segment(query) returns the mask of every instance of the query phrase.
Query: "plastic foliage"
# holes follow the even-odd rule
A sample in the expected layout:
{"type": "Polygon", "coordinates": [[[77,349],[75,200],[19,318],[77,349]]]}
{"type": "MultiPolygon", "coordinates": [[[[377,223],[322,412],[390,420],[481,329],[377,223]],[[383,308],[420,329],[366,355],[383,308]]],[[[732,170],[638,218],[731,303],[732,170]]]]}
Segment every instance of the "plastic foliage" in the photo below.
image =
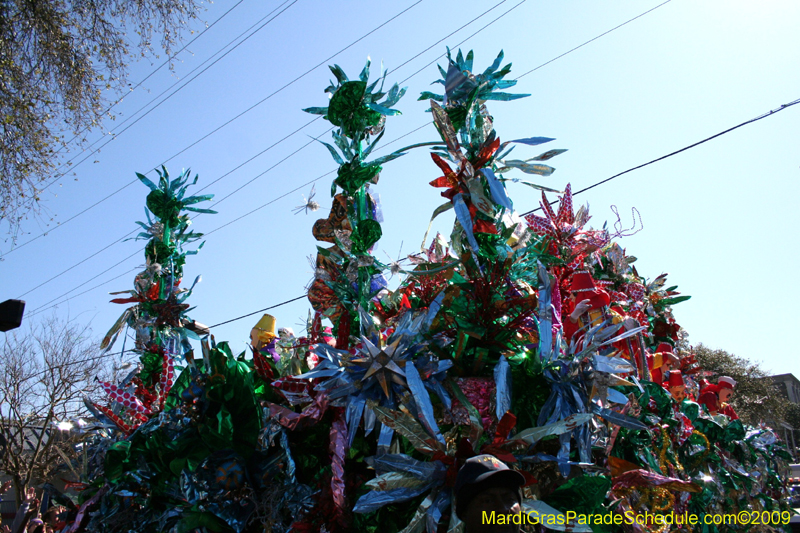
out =
{"type": "Polygon", "coordinates": [[[401,151],[367,161],[384,134],[385,117],[400,114],[393,107],[406,92],[396,84],[384,92],[386,72],[369,85],[370,64],[369,60],[356,80],[350,80],[338,65],[330,67],[336,79],[325,91],[331,95],[328,107],[316,107],[305,109],[309,113],[322,115],[337,128],[332,134],[335,146],[321,141],[339,166],[331,191],[334,201],[334,208],[328,219],[316,222],[314,235],[318,239],[335,245],[326,249],[320,248],[317,261],[317,274],[309,292],[309,298],[316,311],[334,322],[334,333],[340,340],[340,347],[353,334],[358,335],[358,316],[354,311],[359,307],[369,310],[371,299],[388,284],[382,272],[387,268],[370,255],[370,251],[382,235],[380,207],[377,196],[370,193],[369,184],[376,184],[383,164],[405,154],[401,151]],[[336,195],[338,188],[344,192],[336,195]]]}
{"type": "MultiPolygon", "coordinates": [[[[309,298],[312,306],[307,338],[282,333],[250,360],[232,355],[226,345],[204,346],[202,359],[186,354],[186,369],[173,368],[167,355],[181,352],[184,309],[164,320],[149,303],[179,292],[173,265],[180,263],[178,235],[191,236],[181,210],[195,200],[165,178],[149,202],[152,259],[158,261],[130,294],[136,304],[122,321],[138,328],[141,365],[116,385],[104,384],[116,407],[89,405],[103,430],[118,428],[127,437],[107,445],[104,474],[83,490],[71,530],[102,531],[252,532],[263,531],[419,533],[462,529],[453,512],[453,484],[464,461],[478,454],[491,454],[525,475],[523,508],[538,513],[549,529],[586,533],[620,530],[615,526],[562,523],[570,511],[580,514],[630,513],[658,517],[762,511],[790,516],[784,493],[788,450],[771,428],[749,426],[724,414],[713,415],[693,400],[676,401],[643,367],[659,341],[672,341],[681,360],[691,360],[671,308],[685,299],[661,275],[649,282],[635,270],[634,259],[616,241],[623,233],[590,227],[588,206],[574,210],[570,185],[565,186],[557,213],[542,194],[542,215],[517,216],[506,188],[511,170],[547,177],[553,169],[543,163],[564,151],[554,149],[530,159],[509,159],[510,145],[536,146],[552,139],[537,136],[501,144],[485,103],[519,97],[502,92],[513,85],[501,56],[482,74],[472,74],[473,53],[458,53],[442,73],[443,95],[426,94],[441,141],[413,146],[433,146],[432,158],[442,175],[432,182],[448,201],[433,216],[453,208],[456,216],[450,240],[438,235],[397,272],[405,276],[395,291],[387,290],[384,265],[370,254],[380,235],[380,208],[370,189],[383,165],[412,147],[375,159],[369,159],[402,89],[383,90],[384,77],[370,85],[368,67],[352,82],[334,65],[330,106],[307,111],[325,115],[337,128],[328,149],[340,167],[333,185],[334,202],[329,217],[314,223],[314,236],[329,247],[319,246],[309,298]],[[570,317],[587,273],[601,304],[575,321],[570,317]]],[[[684,374],[689,393],[697,394],[697,364],[684,374]]],[[[652,524],[642,524],[637,533],[663,531],[652,524]]],[[[708,533],[738,530],[722,525],[703,529],[708,533]]]]}
{"type": "Polygon", "coordinates": [[[190,182],[190,170],[186,170],[173,180],[164,167],[158,172],[158,184],[137,173],[140,181],[150,189],[146,199],[146,222],[137,222],[144,230],[135,237],[148,239],[145,249],[146,268],[135,277],[133,290],[111,293],[118,296],[125,293],[128,297],[112,299],[112,303],[135,304],[124,311],[101,342],[101,349],[107,351],[112,348],[116,339],[126,326],[135,332],[134,352],[139,354],[139,366],[129,378],[118,384],[104,383],[103,386],[112,401],[112,408],[95,405],[93,410],[101,412],[127,435],[161,410],[174,378],[174,364],[182,362],[183,355],[192,349],[188,339],[200,339],[192,328],[194,323],[188,316],[189,306],[186,302],[199,278],[187,289],[181,285],[186,256],[196,254],[203,244],[199,244],[196,250],[188,250],[186,246],[202,238],[202,234],[191,230],[189,213],[216,213],[212,210],[195,207],[199,203],[212,199],[213,195],[187,196],[187,188],[197,183],[197,176],[190,182]]]}
{"type": "Polygon", "coordinates": [[[270,388],[257,374],[252,360],[245,361],[242,356],[234,357],[226,343],[211,346],[202,341],[202,359],[191,358],[171,389],[162,413],[138,427],[128,438],[112,444],[105,457],[105,485],[99,508],[85,527],[90,531],[107,532],[126,531],[157,532],[170,530],[189,531],[199,528],[212,532],[242,532],[254,515],[269,516],[273,521],[290,523],[287,506],[291,492],[281,491],[271,502],[246,496],[257,491],[268,491],[279,488],[292,460],[283,430],[269,430],[259,402],[275,398],[270,388]]]}

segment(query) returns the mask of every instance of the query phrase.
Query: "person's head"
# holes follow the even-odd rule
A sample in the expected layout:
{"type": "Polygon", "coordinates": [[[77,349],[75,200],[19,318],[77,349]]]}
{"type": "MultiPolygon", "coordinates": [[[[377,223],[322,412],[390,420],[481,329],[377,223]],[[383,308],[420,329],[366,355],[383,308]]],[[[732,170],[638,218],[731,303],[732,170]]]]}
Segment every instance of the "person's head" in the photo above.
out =
{"type": "Polygon", "coordinates": [[[45,525],[54,526],[60,523],[64,523],[66,518],[66,507],[60,505],[56,505],[51,507],[43,514],[42,519],[45,525]]]}
{"type": "Polygon", "coordinates": [[[718,393],[720,404],[728,401],[732,395],[737,382],[732,378],[727,376],[723,376],[718,379],[717,385],[719,389],[719,393],[718,393]]]}
{"type": "Polygon", "coordinates": [[[671,370],[668,375],[668,381],[667,386],[672,396],[677,402],[682,402],[686,396],[685,388],[686,389],[684,381],[680,370],[671,370]]]}
{"type": "Polygon", "coordinates": [[[510,469],[501,461],[490,455],[480,455],[467,460],[459,472],[454,489],[456,497],[456,514],[465,524],[465,533],[493,533],[506,532],[515,533],[520,530],[520,520],[509,520],[509,515],[521,515],[521,488],[525,483],[525,478],[518,472],[510,469]],[[487,519],[494,513],[495,520],[487,519]],[[498,519],[498,515],[504,515],[502,519],[498,519]]]}

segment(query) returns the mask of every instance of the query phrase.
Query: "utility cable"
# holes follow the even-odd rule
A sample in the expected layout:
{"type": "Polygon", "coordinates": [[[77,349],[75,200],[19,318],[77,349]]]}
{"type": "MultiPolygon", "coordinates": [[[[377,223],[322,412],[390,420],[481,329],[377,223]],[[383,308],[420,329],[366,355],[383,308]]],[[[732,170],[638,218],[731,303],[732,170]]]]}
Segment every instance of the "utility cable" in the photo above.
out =
{"type": "MultiPolygon", "coordinates": [[[[572,194],[575,196],[626,174],[663,160],[688,150],[747,125],[761,120],[800,103],[800,99],[797,99],[765,113],[692,144],[647,162],[631,168],[595,183],[572,194]]],[[[542,209],[542,207],[539,207],[520,215],[525,216],[542,209]]],[[[549,203],[552,205],[559,200],[555,200],[549,203]]]]}
{"type": "Polygon", "coordinates": [[[670,2],[672,0],[666,0],[666,1],[638,15],[615,27],[583,43],[560,55],[526,72],[515,78],[517,80],[557,60],[610,33],[657,9],[670,2]]]}
{"type": "MultiPolygon", "coordinates": [[[[139,88],[142,84],[167,65],[181,53],[224,18],[245,0],[240,0],[231,7],[211,24],[206,27],[196,36],[188,42],[179,50],[170,56],[155,69],[144,78],[138,82],[122,96],[117,100],[111,104],[103,111],[101,115],[105,115],[111,111],[115,106],[123,101],[125,97],[139,88]]],[[[73,142],[83,133],[90,129],[90,126],[86,126],[81,130],[75,133],[72,139],[68,140],[56,153],[60,153],[63,148],[73,142]]],[[[53,181],[41,190],[45,190],[56,182],[53,181]]]]}
{"type": "MultiPolygon", "coordinates": [[[[142,114],[120,131],[114,134],[109,138],[100,146],[92,151],[68,170],[71,171],[118,137],[152,112],[192,82],[250,38],[261,30],[300,0],[294,0],[274,16],[265,22],[249,35],[232,47],[226,51],[209,64],[203,68],[202,67],[215,56],[220,53],[222,49],[189,72],[187,76],[202,68],[195,76],[188,80],[162,100],[142,114]]],[[[179,84],[181,80],[179,80],[163,91],[157,96],[136,111],[124,121],[118,125],[118,128],[130,120],[172,88],[179,84]]],[[[283,6],[286,2],[261,19],[262,21],[283,6]]],[[[253,27],[253,26],[238,36],[234,41],[253,27]]],[[[166,161],[168,161],[177,156],[173,156],[166,161]]],[[[55,179],[58,179],[67,173],[65,173],[55,179]]]]}
{"type": "MultiPolygon", "coordinates": [[[[54,276],[42,283],[31,289],[20,296],[20,298],[24,296],[46,284],[50,282],[76,267],[84,262],[89,259],[97,255],[101,252],[105,250],[128,237],[138,230],[134,230],[101,250],[100,250],[91,256],[85,259],[69,268],[54,276]]],[[[398,17],[422,1],[423,0],[419,0],[418,2],[407,8],[403,11],[374,29],[370,32],[363,36],[346,47],[336,54],[335,54],[320,64],[323,64],[333,58],[340,53],[344,51],[358,42],[378,29],[384,26],[393,19],[398,17]]],[[[89,208],[86,209],[79,214],[81,214],[87,211],[96,205],[109,198],[118,192],[136,182],[138,180],[134,180],[127,184],[113,193],[102,200],[98,201],[89,208]]],[[[501,18],[506,14],[512,10],[508,11],[485,26],[460,43],[459,45],[466,41],[467,39],[471,38],[479,33],[501,18]]],[[[272,146],[275,146],[281,142],[287,139],[298,132],[306,126],[310,124],[316,120],[321,117],[317,117],[299,129],[286,136],[278,142],[273,144],[272,146]]],[[[244,164],[252,160],[259,155],[267,151],[271,146],[258,154],[244,163],[238,166],[213,182],[211,183],[215,183],[235,170],[239,168],[244,164]]],[[[313,70],[319,67],[319,65],[308,71],[304,74],[297,78],[293,81],[286,85],[281,89],[279,91],[287,87],[293,83],[309,73],[313,70]]],[[[491,9],[479,15],[473,19],[467,24],[461,27],[458,31],[463,28],[487,14],[491,9]]],[[[18,249],[26,244],[27,244],[40,237],[45,234],[43,234],[35,238],[30,241],[28,241],[16,249],[18,249]]],[[[513,8],[514,9],[526,1],[527,0],[523,0],[513,8]]],[[[496,7],[508,0],[503,0],[494,6],[496,7]]],[[[226,123],[227,124],[239,117],[235,117],[226,123]]],[[[414,76],[421,71],[418,71],[411,75],[414,76]]],[[[410,76],[403,81],[407,81],[412,76],[410,76]]],[[[209,186],[205,186],[201,191],[206,189],[209,186]]],[[[259,176],[264,174],[267,172],[262,172],[259,176]]],[[[426,51],[433,47],[431,45],[426,51]]],[[[442,41],[441,40],[436,42],[437,44],[442,41]]],[[[419,56],[418,53],[414,58],[419,56]]],[[[425,68],[431,64],[430,62],[425,68]]],[[[277,91],[272,94],[273,95],[277,93],[277,91]]],[[[212,133],[211,131],[206,137],[212,133]]],[[[219,128],[217,130],[224,126],[225,124],[219,128]]],[[[454,32],[449,35],[451,35],[456,32],[454,32]]],[[[256,106],[252,106],[251,109],[256,106]]],[[[195,144],[200,141],[196,141],[195,144]]],[[[252,182],[252,179],[248,184],[252,182]]],[[[14,250],[12,250],[7,253],[9,253],[14,250]]],[[[268,99],[271,95],[267,97],[268,99]]],[[[243,113],[239,115],[240,117],[243,113]]],[[[274,166],[269,169],[274,168],[274,166]]],[[[293,152],[296,153],[298,152],[293,152]]],[[[74,215],[77,216],[79,215],[74,215]]],[[[74,218],[76,217],[71,217],[74,218]]]]}
{"type": "MultiPolygon", "coordinates": [[[[260,27],[228,50],[200,72],[145,113],[137,118],[120,132],[115,134],[98,148],[92,151],[74,166],[70,168],[70,171],[86,160],[146,116],[152,111],[194,80],[248,39],[263,28],[299,0],[294,0],[294,2],[272,18],[264,22],[263,21],[283,6],[286,2],[262,18],[227,44],[186,75],[188,76],[201,68],[223,50],[259,24],[263,23],[260,27]]],[[[3,254],[7,255],[24,247],[75,219],[129,187],[139,180],[134,179],[61,223],[3,254]]],[[[178,80],[173,84],[136,111],[118,126],[122,126],[171,89],[182,81],[178,80]]],[[[174,155],[146,173],[149,174],[187,149],[185,149],[178,154],[174,155]]],[[[63,173],[52,180],[50,185],[56,182],[67,173],[63,173]]],[[[48,185],[43,190],[50,186],[48,185]]],[[[97,141],[90,146],[94,145],[97,141]]]]}
{"type": "MultiPolygon", "coordinates": [[[[277,197],[251,211],[240,216],[208,232],[204,233],[204,237],[210,235],[252,214],[321,179],[336,172],[336,168],[277,197]]],[[[120,275],[92,288],[60,301],[60,299],[79,289],[88,283],[88,281],[60,295],[35,309],[26,315],[29,317],[59,305],[99,287],[132,271],[128,271],[124,274],[120,275]]],[[[132,254],[126,257],[92,278],[93,280],[132,258],[143,251],[144,247],[138,249],[132,254]]],[[[385,144],[382,149],[414,133],[429,125],[427,123],[385,144]]]]}
{"type": "Polygon", "coordinates": [[[269,310],[297,301],[301,299],[306,298],[305,294],[294,298],[247,314],[207,327],[210,329],[249,317],[265,311],[269,310]]]}

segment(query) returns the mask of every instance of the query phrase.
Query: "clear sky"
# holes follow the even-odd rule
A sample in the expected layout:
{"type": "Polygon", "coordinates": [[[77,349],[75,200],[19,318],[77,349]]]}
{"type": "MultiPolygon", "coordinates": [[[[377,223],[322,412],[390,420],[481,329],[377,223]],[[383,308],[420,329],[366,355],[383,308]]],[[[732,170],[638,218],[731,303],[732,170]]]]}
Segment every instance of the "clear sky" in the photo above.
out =
{"type": "MultiPolygon", "coordinates": [[[[210,326],[301,295],[313,274],[306,258],[316,253],[310,226],[327,211],[293,215],[316,178],[336,168],[325,148],[309,138],[326,132],[330,124],[302,112],[301,108],[328,105],[324,90],[332,76],[325,65],[336,62],[353,78],[370,56],[376,73],[381,60],[390,71],[388,80],[409,87],[397,107],[404,115],[387,120],[386,151],[437,138],[424,103],[415,100],[439,75],[433,63],[449,47],[475,50],[475,70],[484,70],[502,48],[513,65],[511,77],[519,76],[661,3],[657,1],[506,1],[471,23],[497,3],[459,0],[378,2],[300,0],[293,2],[245,0],[180,54],[173,72],[162,68],[114,108],[116,119],[105,124],[118,132],[135,121],[137,111],[174,84],[179,87],[209,64],[198,67],[278,6],[280,15],[95,154],[72,152],[67,157],[75,163],[89,157],[44,194],[55,221],[64,221],[111,194],[163,162],[174,175],[188,166],[201,177],[194,191],[216,194],[218,215],[197,216],[193,229],[208,233],[204,249],[188,259],[184,284],[203,276],[192,297],[193,318],[210,326]],[[427,123],[425,127],[389,145],[394,140],[427,123]]],[[[671,152],[800,98],[800,48],[797,43],[800,3],[786,0],[769,2],[673,0],[638,19],[522,77],[514,91],[532,94],[527,99],[488,103],[501,141],[537,135],[558,138],[545,147],[570,150],[551,161],[557,172],[539,182],[559,189],[571,183],[574,191],[671,152]]],[[[651,279],[663,272],[692,300],[675,306],[675,316],[695,344],[701,342],[763,363],[772,373],[799,372],[793,336],[798,297],[798,255],[795,217],[800,169],[800,104],[673,157],[621,177],[576,197],[576,204],[590,203],[594,227],[617,220],[610,207],[617,206],[625,228],[631,226],[631,207],[640,211],[645,229],[619,242],[634,256],[639,273],[651,279]]],[[[108,292],[131,289],[136,266],[143,264],[142,241],[115,242],[138,227],[148,189],[136,182],[60,227],[29,221],[15,251],[0,242],[0,299],[23,297],[27,315],[61,301],[55,312],[90,324],[100,338],[125,308],[109,302],[108,292]],[[34,287],[95,254],[89,259],[41,287],[34,287]],[[45,229],[51,233],[24,246],[45,229]]],[[[444,201],[428,182],[440,175],[424,149],[385,165],[378,185],[385,221],[376,253],[385,260],[417,251],[433,209],[444,201]]],[[[215,337],[242,351],[258,315],[213,329],[215,337]]],[[[311,305],[302,300],[272,311],[280,325],[299,330],[311,305]]],[[[537,192],[520,184],[508,186],[517,211],[527,211],[539,205],[537,192]]],[[[134,84],[152,72],[160,61],[133,64],[130,77],[134,84]]],[[[202,16],[210,24],[235,3],[218,0],[202,16]]],[[[330,175],[317,180],[317,201],[329,208],[330,175]]],[[[453,211],[439,217],[434,227],[449,235],[453,211]]],[[[532,157],[540,151],[519,147],[516,155],[532,157]]]]}

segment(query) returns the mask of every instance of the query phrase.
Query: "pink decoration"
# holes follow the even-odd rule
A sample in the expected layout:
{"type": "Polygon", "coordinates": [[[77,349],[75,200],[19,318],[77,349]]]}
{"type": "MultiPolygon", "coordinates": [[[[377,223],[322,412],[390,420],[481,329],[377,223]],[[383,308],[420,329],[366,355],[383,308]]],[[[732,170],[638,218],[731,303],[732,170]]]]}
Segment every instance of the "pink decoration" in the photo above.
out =
{"type": "Polygon", "coordinates": [[[113,401],[119,403],[125,407],[134,411],[148,415],[152,414],[152,411],[144,406],[139,399],[128,392],[120,389],[115,385],[104,382],[100,382],[102,387],[113,401]]]}

